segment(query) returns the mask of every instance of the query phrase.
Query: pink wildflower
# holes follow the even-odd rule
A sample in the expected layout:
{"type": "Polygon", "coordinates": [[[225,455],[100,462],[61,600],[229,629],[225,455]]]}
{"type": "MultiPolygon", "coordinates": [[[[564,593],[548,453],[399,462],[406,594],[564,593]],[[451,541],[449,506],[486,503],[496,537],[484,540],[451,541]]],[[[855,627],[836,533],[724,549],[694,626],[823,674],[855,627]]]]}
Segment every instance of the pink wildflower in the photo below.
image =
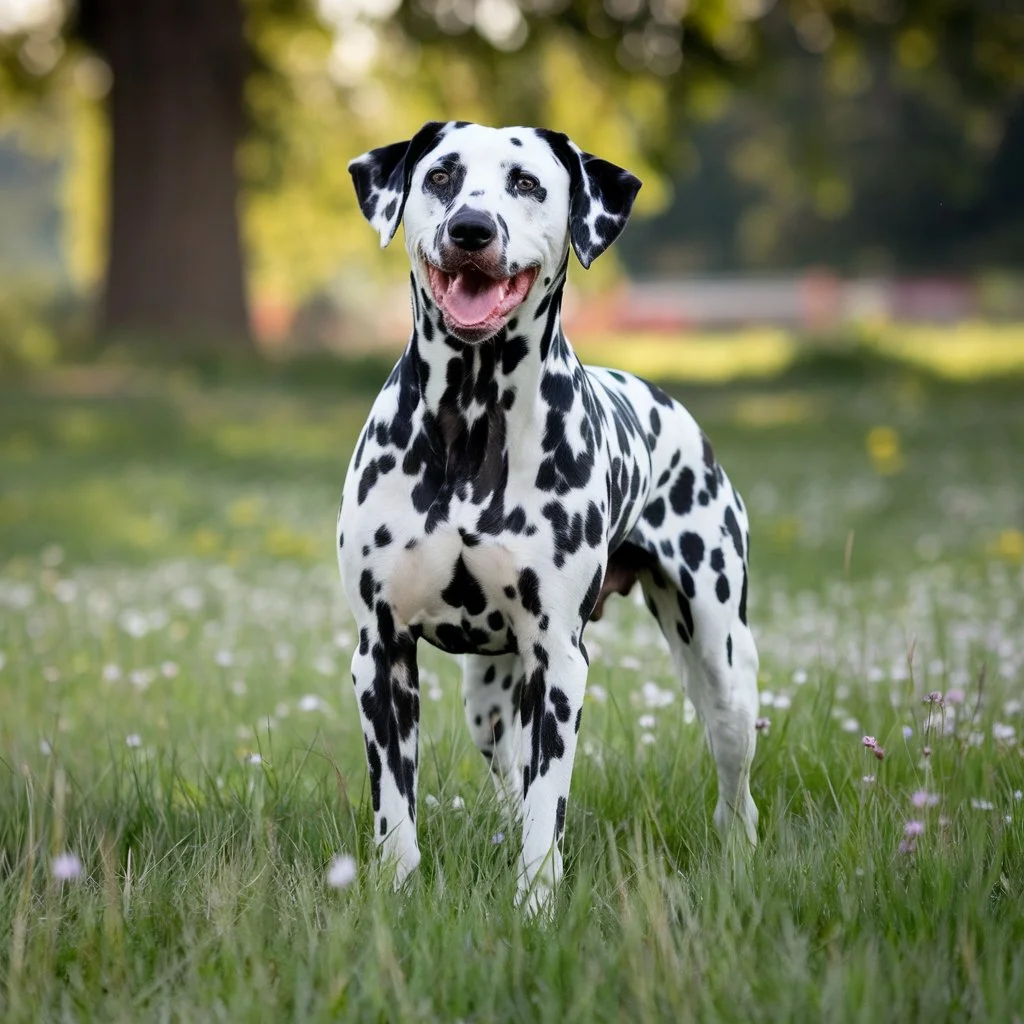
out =
{"type": "Polygon", "coordinates": [[[74,880],[80,878],[83,872],[83,864],[76,854],[70,852],[66,852],[53,857],[51,864],[51,874],[54,879],[61,882],[74,880]]]}

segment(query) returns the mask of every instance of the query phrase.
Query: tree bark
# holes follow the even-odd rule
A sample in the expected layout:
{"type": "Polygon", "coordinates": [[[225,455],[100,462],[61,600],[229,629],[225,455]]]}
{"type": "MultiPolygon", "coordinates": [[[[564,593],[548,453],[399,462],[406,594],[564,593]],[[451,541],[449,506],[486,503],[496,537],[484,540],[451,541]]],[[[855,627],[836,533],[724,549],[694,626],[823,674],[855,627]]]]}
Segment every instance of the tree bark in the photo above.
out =
{"type": "Polygon", "coordinates": [[[107,272],[101,310],[101,331],[142,346],[154,338],[178,344],[238,352],[252,349],[239,227],[236,151],[244,127],[243,90],[247,59],[241,0],[79,0],[78,34],[108,61],[114,81],[108,100],[112,145],[109,193],[110,224],[107,272]]]}

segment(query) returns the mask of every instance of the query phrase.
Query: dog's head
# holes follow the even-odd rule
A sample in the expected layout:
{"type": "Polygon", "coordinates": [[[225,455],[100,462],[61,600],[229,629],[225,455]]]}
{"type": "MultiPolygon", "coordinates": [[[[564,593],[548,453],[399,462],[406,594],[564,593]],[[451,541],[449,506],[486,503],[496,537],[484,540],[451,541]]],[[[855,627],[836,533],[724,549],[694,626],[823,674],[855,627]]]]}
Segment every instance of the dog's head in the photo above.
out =
{"type": "Polygon", "coordinates": [[[450,333],[468,343],[482,342],[502,328],[513,311],[530,297],[538,278],[556,284],[570,243],[585,268],[616,239],[624,227],[641,182],[628,171],[580,150],[566,135],[544,129],[522,128],[495,129],[462,122],[429,122],[410,140],[375,149],[348,164],[362,212],[380,235],[382,247],[390,242],[404,216],[407,247],[417,282],[430,290],[450,333]]]}

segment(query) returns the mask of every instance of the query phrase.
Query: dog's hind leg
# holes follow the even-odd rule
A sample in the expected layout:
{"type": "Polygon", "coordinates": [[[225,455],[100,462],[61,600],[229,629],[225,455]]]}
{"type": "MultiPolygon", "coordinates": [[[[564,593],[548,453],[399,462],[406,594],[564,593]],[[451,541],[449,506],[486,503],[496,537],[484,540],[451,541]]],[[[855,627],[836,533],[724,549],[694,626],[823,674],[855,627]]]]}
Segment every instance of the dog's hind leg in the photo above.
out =
{"type": "Polygon", "coordinates": [[[418,760],[418,739],[420,704],[415,638],[403,625],[396,623],[392,609],[383,601],[378,601],[374,618],[367,617],[359,623],[359,643],[352,660],[352,675],[364,736],[374,814],[375,838],[385,862],[394,863],[396,889],[421,862],[416,830],[416,811],[418,760]]]}
{"type": "Polygon", "coordinates": [[[518,819],[521,809],[521,726],[518,711],[518,705],[523,683],[522,659],[514,653],[494,656],[466,655],[463,660],[463,702],[466,719],[474,743],[488,763],[499,798],[512,820],[518,819]]]}
{"type": "Polygon", "coordinates": [[[715,826],[724,839],[737,819],[750,845],[757,845],[758,812],[750,792],[750,768],[756,744],[756,721],[759,704],[757,685],[758,657],[751,631],[734,608],[724,606],[707,586],[702,591],[711,600],[699,601],[700,591],[691,598],[658,569],[641,576],[647,605],[656,618],[668,642],[673,662],[705,727],[706,736],[717,769],[718,796],[714,817],[715,826]]]}
{"type": "Polygon", "coordinates": [[[756,724],[759,701],[757,686],[758,657],[752,634],[746,625],[735,619],[726,637],[719,638],[718,649],[697,649],[695,674],[701,682],[690,688],[698,694],[699,705],[718,776],[718,796],[714,817],[716,828],[725,837],[737,819],[751,845],[757,845],[758,812],[750,791],[750,769],[756,746],[756,724]]]}

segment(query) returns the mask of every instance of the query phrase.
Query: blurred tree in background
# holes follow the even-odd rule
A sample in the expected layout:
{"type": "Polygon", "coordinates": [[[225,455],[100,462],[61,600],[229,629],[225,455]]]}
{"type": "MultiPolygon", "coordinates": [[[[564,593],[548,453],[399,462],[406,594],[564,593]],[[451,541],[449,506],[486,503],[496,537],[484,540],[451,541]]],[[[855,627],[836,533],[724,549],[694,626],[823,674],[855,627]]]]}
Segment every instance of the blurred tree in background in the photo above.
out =
{"type": "Polygon", "coordinates": [[[243,347],[250,343],[247,289],[293,301],[345,267],[399,269],[401,256],[372,254],[370,234],[359,228],[344,163],[355,152],[402,137],[430,117],[464,117],[496,123],[547,123],[635,168],[647,181],[640,212],[666,211],[626,233],[621,253],[637,272],[795,267],[821,261],[844,269],[952,269],[1024,263],[1024,16],[1015,0],[194,0],[0,0],[0,102],[37,146],[62,124],[74,143],[64,204],[79,281],[104,277],[100,325],[105,332],[191,332],[243,347]]]}

